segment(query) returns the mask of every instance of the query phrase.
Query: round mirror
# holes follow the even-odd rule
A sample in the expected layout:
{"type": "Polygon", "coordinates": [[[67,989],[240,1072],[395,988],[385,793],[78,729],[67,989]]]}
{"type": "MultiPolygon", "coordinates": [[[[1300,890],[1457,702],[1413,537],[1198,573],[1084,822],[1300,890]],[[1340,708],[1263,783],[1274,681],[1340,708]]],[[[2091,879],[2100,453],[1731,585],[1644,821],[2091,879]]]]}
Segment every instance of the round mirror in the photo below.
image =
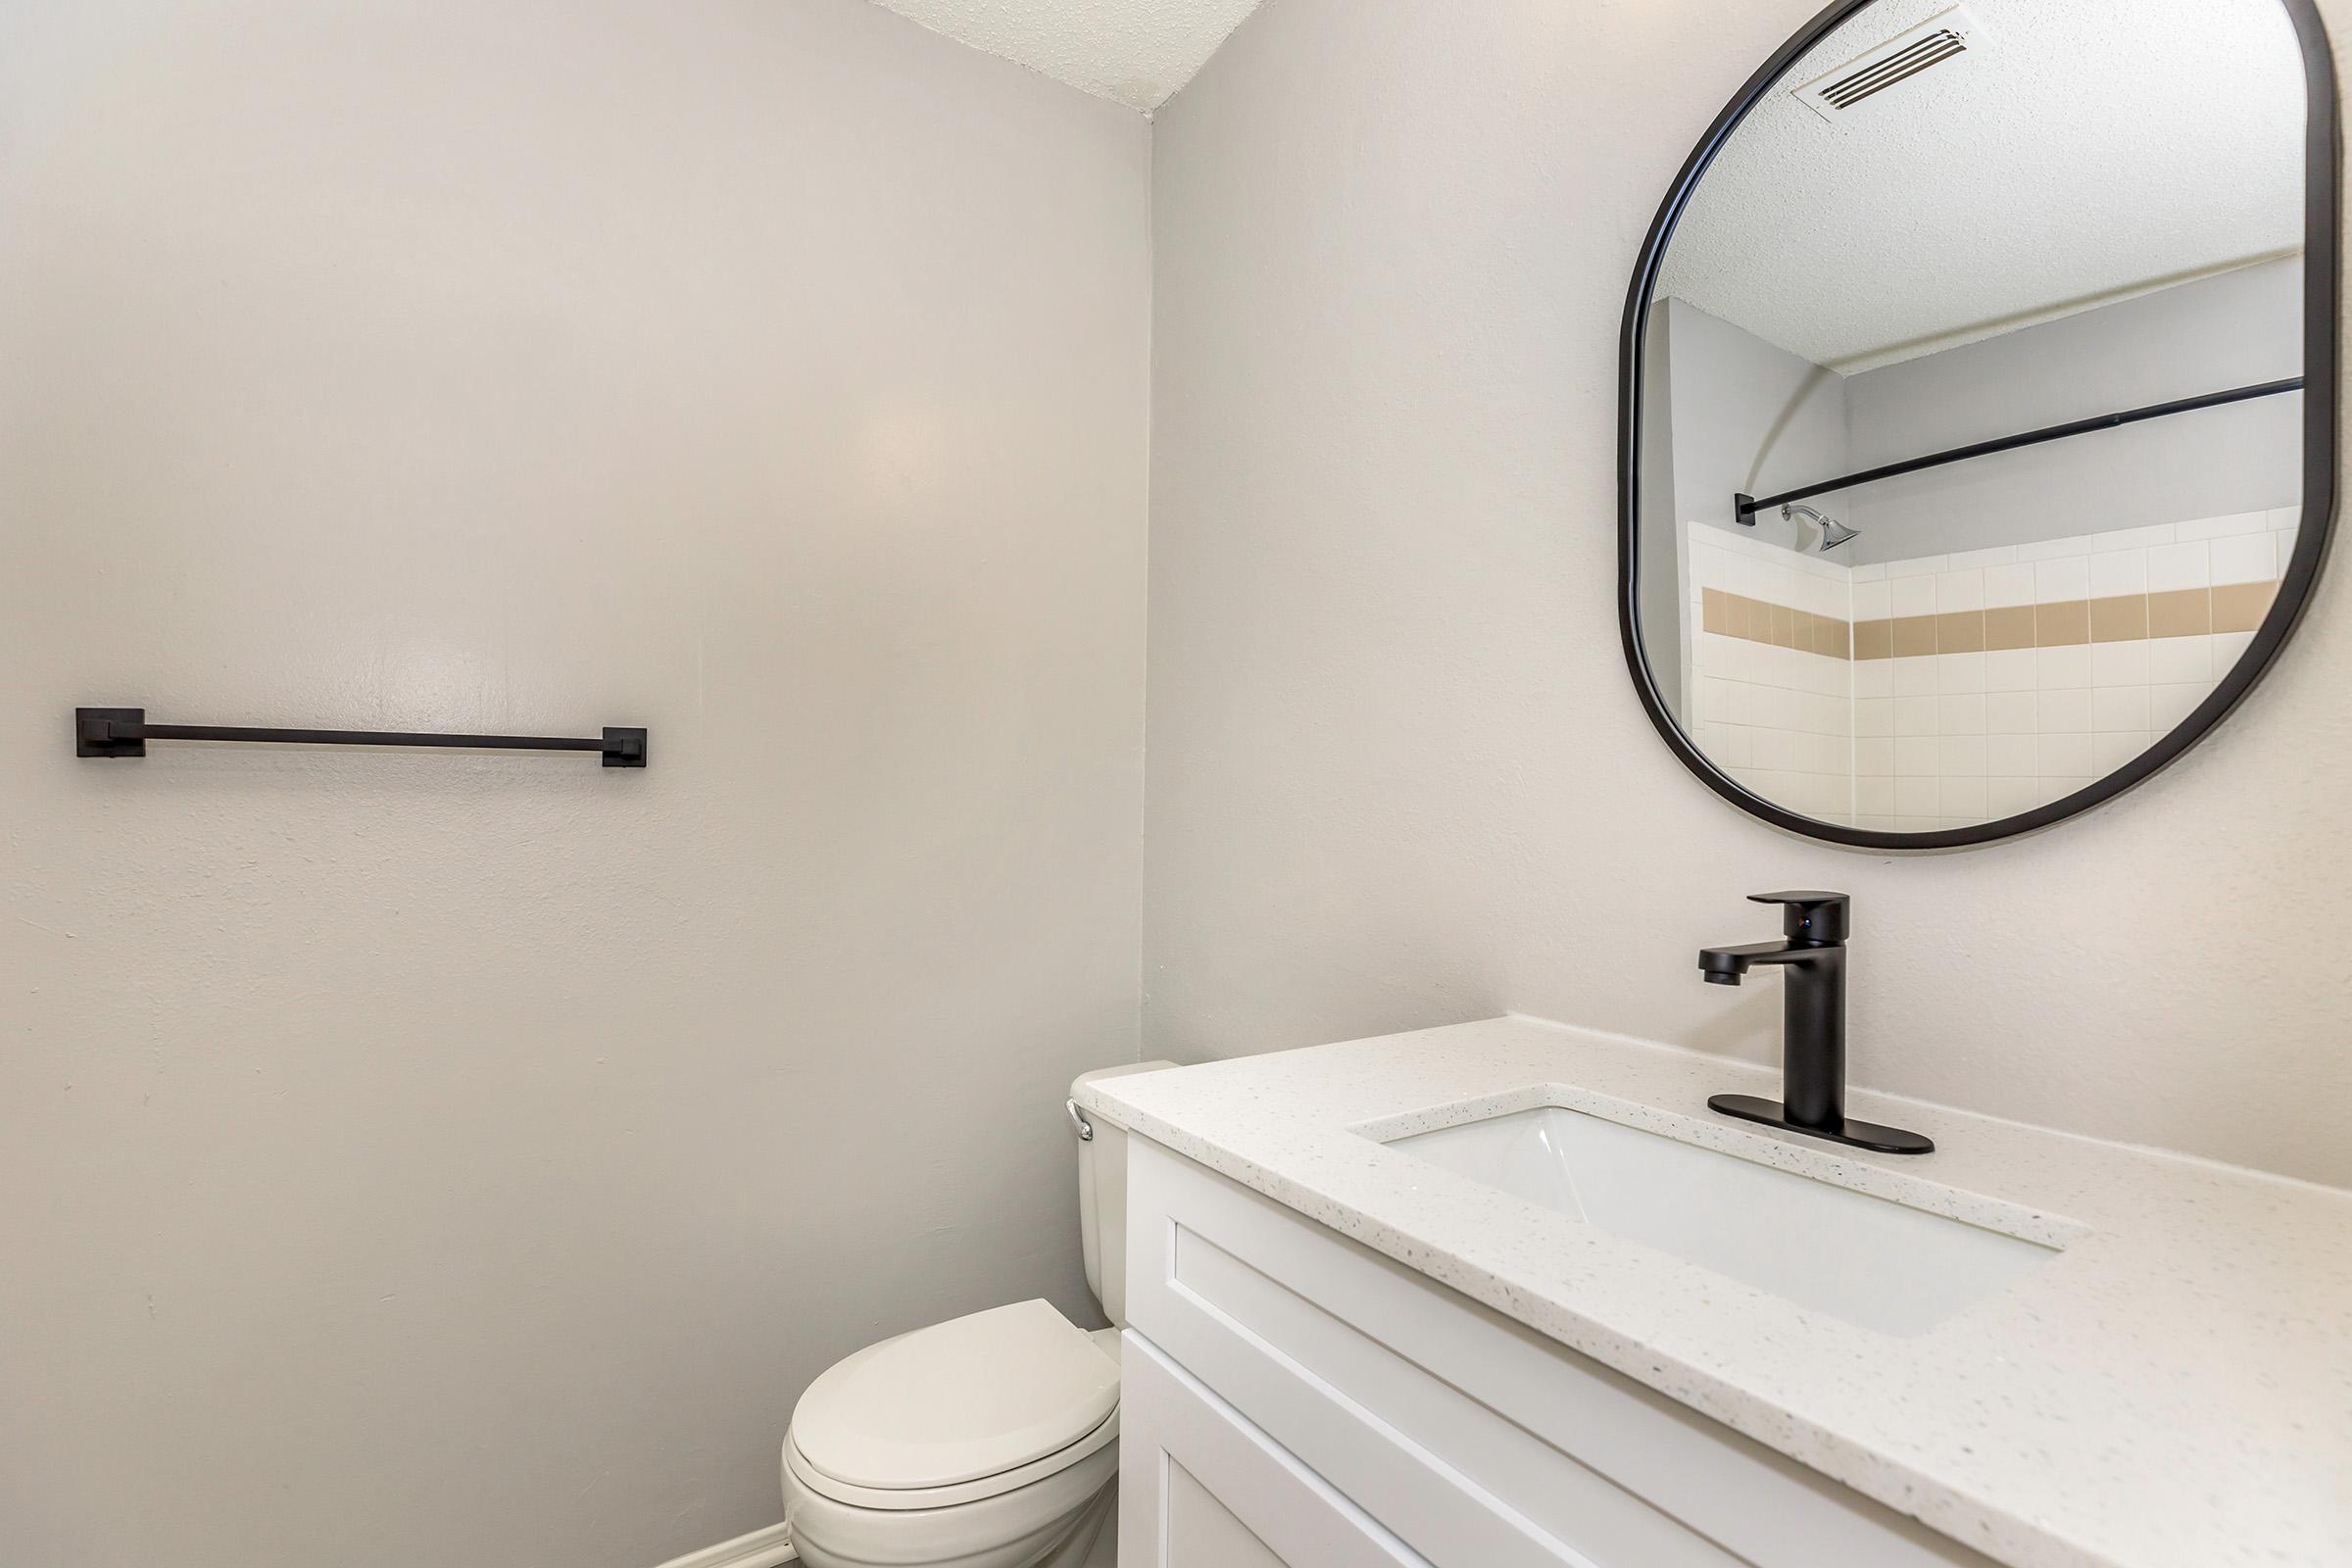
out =
{"type": "Polygon", "coordinates": [[[2336,118],[2328,43],[2307,0],[1846,0],[1819,16],[1743,86],[1687,162],[1645,241],[1629,298],[1621,358],[1621,617],[1636,685],[1666,741],[1718,794],[1782,827],[1848,845],[1931,849],[1985,842],[2057,822],[2144,780],[2205,735],[2250,688],[2289,635],[2322,564],[2330,525],[2335,458],[2336,118]]]}

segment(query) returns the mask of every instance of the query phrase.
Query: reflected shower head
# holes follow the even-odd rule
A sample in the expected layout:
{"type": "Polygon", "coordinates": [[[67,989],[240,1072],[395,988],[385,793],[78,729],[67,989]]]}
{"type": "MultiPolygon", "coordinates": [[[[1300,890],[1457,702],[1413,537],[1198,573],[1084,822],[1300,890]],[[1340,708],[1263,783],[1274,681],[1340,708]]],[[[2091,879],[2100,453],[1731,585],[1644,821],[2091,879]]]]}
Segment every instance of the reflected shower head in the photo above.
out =
{"type": "Polygon", "coordinates": [[[1859,537],[1860,530],[1843,524],[1812,508],[1801,504],[1789,503],[1782,506],[1782,514],[1785,519],[1801,514],[1813,521],[1820,529],[1821,537],[1817,547],[1819,553],[1827,553],[1859,537]]]}

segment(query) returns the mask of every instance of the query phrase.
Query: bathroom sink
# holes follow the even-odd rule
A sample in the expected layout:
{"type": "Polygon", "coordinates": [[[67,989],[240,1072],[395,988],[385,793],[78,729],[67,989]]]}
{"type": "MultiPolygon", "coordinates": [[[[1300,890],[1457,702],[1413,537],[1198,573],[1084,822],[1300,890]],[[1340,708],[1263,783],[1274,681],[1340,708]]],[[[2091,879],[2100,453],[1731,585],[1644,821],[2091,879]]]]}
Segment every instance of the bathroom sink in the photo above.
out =
{"type": "Polygon", "coordinates": [[[1917,1335],[2002,1289],[2055,1255],[2052,1247],[1560,1106],[1550,1104],[1388,1141],[1388,1147],[1794,1302],[1859,1326],[1894,1335],[1917,1335]]]}

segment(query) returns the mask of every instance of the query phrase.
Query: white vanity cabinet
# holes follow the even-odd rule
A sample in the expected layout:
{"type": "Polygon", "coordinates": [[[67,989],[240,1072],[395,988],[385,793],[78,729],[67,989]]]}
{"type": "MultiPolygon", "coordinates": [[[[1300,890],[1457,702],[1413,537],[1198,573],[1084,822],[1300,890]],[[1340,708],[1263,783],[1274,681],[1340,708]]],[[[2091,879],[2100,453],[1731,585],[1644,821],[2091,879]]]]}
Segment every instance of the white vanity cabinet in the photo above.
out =
{"type": "Polygon", "coordinates": [[[1991,1562],[1404,1267],[1141,1137],[1129,1140],[1126,1371],[1122,1398],[1120,1560],[1131,1568],[1985,1568],[1991,1562]]]}

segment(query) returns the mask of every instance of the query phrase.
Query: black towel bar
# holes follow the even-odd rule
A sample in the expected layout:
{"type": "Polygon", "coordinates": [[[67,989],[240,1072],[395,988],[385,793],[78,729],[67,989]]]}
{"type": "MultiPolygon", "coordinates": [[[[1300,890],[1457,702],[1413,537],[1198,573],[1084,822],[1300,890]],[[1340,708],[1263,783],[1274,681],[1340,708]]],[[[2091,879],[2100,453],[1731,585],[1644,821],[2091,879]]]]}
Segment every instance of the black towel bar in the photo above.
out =
{"type": "Polygon", "coordinates": [[[148,723],[142,708],[81,708],[75,710],[76,756],[86,758],[136,758],[145,756],[148,741],[184,741],[303,745],[342,745],[600,753],[604,767],[646,767],[649,732],[643,727],[606,727],[599,738],[584,738],[165,724],[148,723]]]}

